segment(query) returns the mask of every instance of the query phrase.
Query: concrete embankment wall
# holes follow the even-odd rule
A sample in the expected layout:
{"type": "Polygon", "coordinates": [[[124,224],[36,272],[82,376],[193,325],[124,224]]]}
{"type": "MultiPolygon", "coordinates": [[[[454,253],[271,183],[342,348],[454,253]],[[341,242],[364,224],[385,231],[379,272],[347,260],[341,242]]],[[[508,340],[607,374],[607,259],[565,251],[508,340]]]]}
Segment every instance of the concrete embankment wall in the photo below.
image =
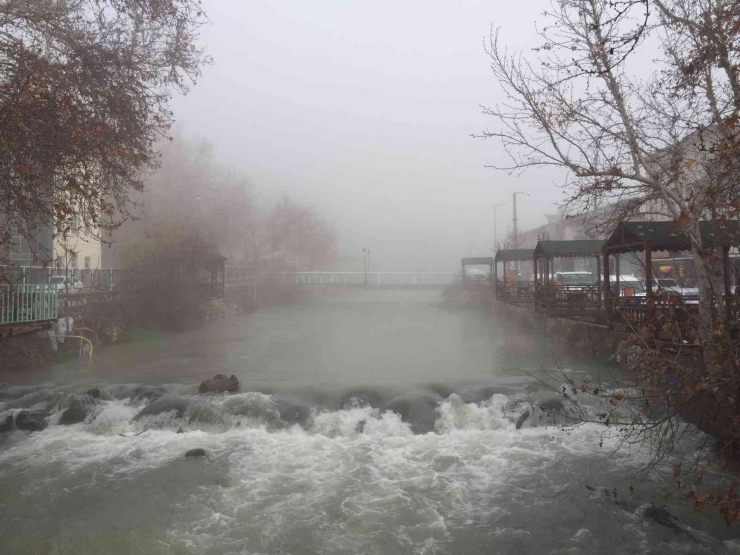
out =
{"type": "MultiPolygon", "coordinates": [[[[307,294],[293,285],[262,286],[255,301],[253,286],[227,287],[223,298],[201,303],[186,299],[181,302],[171,303],[163,307],[170,313],[168,325],[158,326],[141,307],[149,304],[146,295],[129,292],[103,292],[85,295],[79,294],[59,299],[58,318],[71,317],[74,322],[74,334],[86,336],[97,346],[133,340],[147,330],[175,331],[195,326],[205,321],[251,311],[264,307],[300,302],[307,294]]],[[[24,369],[53,360],[64,360],[64,355],[75,356],[77,341],[67,342],[58,353],[53,352],[46,330],[36,333],[23,334],[26,330],[21,328],[16,332],[24,335],[0,341],[0,370],[24,369]]],[[[154,311],[161,308],[154,306],[154,311]]]]}
{"type": "Polygon", "coordinates": [[[515,322],[523,328],[529,330],[533,329],[546,334],[552,338],[590,355],[617,355],[621,339],[604,328],[584,322],[580,322],[563,318],[551,317],[535,312],[533,308],[516,306],[493,300],[491,307],[491,311],[495,317],[501,318],[515,322]]]}

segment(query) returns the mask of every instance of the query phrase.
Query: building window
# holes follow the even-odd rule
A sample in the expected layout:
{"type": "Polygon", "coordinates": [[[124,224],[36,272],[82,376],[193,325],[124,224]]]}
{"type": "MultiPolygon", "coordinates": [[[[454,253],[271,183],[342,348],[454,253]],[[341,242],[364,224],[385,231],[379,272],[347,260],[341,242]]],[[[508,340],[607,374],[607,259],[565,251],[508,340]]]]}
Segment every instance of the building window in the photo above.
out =
{"type": "Polygon", "coordinates": [[[71,253],[70,258],[70,267],[73,268],[77,269],[77,254],[75,253],[71,253]]]}
{"type": "Polygon", "coordinates": [[[84,268],[86,269],[90,269],[91,267],[91,258],[90,256],[86,256],[85,258],[84,256],[84,268]]]}
{"type": "Polygon", "coordinates": [[[11,230],[10,247],[9,258],[15,261],[19,261],[23,263],[30,264],[34,257],[28,240],[22,237],[16,226],[13,226],[11,230]]]}

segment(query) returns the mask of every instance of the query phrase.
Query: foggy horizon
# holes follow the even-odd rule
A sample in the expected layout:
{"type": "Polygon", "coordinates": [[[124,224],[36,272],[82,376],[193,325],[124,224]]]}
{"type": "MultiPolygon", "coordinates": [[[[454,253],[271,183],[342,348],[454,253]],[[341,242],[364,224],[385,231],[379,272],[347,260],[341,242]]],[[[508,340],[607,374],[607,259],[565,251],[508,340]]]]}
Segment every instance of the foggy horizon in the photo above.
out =
{"type": "Polygon", "coordinates": [[[518,198],[520,231],[545,224],[544,214],[555,212],[562,193],[553,185],[559,174],[535,169],[519,177],[484,166],[505,160],[499,142],[472,138],[491,123],[479,107],[503,100],[483,47],[491,27],[501,26],[508,43],[516,47],[530,48],[537,43],[534,23],[547,3],[537,1],[509,13],[480,2],[462,2],[447,6],[440,2],[398,6],[386,1],[369,6],[345,6],[340,3],[282,6],[275,2],[252,5],[204,2],[211,23],[204,28],[200,42],[214,59],[187,97],[175,97],[173,104],[177,132],[186,140],[209,140],[215,160],[248,175],[257,204],[266,204],[285,194],[317,208],[337,230],[339,257],[360,259],[363,246],[371,249],[373,270],[449,270],[457,268],[461,256],[491,256],[493,244],[493,204],[507,203],[498,210],[498,235],[500,240],[512,224],[511,192],[524,190],[532,195],[518,198]]]}

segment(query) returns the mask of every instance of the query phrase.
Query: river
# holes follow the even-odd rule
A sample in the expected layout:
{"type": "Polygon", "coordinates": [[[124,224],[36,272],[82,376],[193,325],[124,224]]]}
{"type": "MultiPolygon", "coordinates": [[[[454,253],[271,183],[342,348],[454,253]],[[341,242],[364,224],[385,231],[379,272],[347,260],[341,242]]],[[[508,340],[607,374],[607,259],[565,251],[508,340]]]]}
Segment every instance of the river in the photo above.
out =
{"type": "Polygon", "coordinates": [[[740,553],[737,530],[664,498],[665,483],[631,477],[649,458],[647,450],[619,450],[603,425],[591,424],[564,430],[549,426],[546,413],[535,411],[519,430],[515,423],[532,399],[554,394],[531,376],[553,367],[555,358],[574,374],[605,380],[613,370],[600,361],[575,357],[544,337],[481,310],[444,307],[438,290],[367,290],[328,293],[302,302],[211,322],[197,330],[104,348],[89,361],[41,367],[31,372],[0,374],[0,419],[23,408],[51,411],[45,431],[0,433],[0,553],[17,554],[445,554],[740,553]],[[104,395],[85,422],[69,426],[57,424],[69,398],[95,387],[104,395]],[[199,382],[217,373],[236,374],[241,384],[240,394],[197,396],[199,382]],[[650,504],[667,505],[681,527],[669,528],[645,516],[650,504]],[[204,448],[206,457],[184,458],[185,451],[204,448]]]}

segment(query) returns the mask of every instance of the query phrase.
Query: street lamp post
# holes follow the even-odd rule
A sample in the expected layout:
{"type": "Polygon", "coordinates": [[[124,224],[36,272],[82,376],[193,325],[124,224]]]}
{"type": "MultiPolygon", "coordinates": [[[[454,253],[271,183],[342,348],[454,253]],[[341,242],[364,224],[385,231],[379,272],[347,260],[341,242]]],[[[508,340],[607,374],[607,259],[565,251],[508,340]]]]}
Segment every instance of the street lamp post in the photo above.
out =
{"type": "MultiPolygon", "coordinates": [[[[529,196],[528,192],[521,191],[517,191],[512,193],[513,205],[513,236],[514,248],[519,248],[518,228],[517,209],[516,199],[517,195],[524,195],[529,196]]],[[[519,279],[519,261],[516,262],[517,279],[519,279]]]]}
{"type": "Polygon", "coordinates": [[[493,206],[494,212],[494,244],[493,249],[494,253],[496,251],[498,247],[497,234],[497,209],[498,207],[506,205],[506,203],[500,203],[493,206]]]}
{"type": "Polygon", "coordinates": [[[367,248],[365,246],[362,250],[364,257],[364,284],[366,288],[368,285],[369,257],[371,251],[367,248]]]}

